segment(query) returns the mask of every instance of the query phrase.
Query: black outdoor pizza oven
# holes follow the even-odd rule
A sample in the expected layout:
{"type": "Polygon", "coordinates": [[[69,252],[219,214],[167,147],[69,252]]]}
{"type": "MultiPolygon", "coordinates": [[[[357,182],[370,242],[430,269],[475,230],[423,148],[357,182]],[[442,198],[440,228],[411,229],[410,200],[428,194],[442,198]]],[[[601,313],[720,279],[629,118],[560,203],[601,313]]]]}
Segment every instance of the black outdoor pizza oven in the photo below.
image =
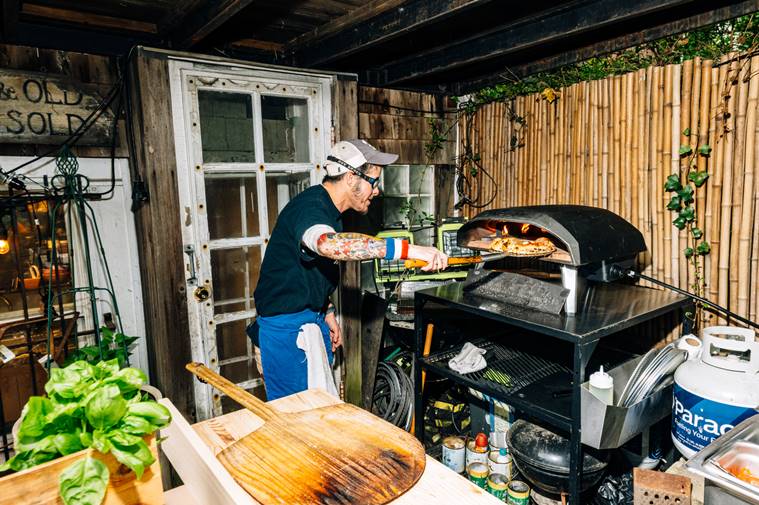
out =
{"type": "Polygon", "coordinates": [[[607,282],[615,281],[623,276],[622,272],[634,266],[638,253],[646,250],[643,236],[634,226],[618,215],[605,209],[578,205],[540,205],[488,210],[477,215],[459,229],[456,240],[460,246],[482,251],[492,251],[490,244],[495,239],[507,235],[529,239],[548,236],[557,248],[554,254],[536,259],[559,264],[565,300],[563,306],[566,313],[571,315],[580,310],[580,302],[585,290],[587,280],[607,282]]]}

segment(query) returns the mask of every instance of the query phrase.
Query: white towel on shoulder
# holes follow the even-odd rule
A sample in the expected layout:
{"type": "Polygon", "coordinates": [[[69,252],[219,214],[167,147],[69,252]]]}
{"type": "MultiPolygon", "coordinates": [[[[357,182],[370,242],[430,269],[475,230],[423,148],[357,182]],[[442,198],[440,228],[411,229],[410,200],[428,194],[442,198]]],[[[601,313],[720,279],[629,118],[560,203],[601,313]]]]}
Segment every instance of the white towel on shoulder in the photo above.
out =
{"type": "Polygon", "coordinates": [[[449,360],[448,364],[451,369],[460,373],[463,374],[475,372],[484,368],[488,365],[483,355],[486,353],[486,350],[478,347],[467,341],[462,348],[459,354],[449,360]]]}
{"type": "Polygon", "coordinates": [[[337,391],[331,369],[328,360],[323,337],[320,327],[316,324],[312,323],[307,323],[301,327],[296,341],[296,345],[305,352],[307,360],[308,389],[320,389],[334,396],[338,396],[337,391]]]}

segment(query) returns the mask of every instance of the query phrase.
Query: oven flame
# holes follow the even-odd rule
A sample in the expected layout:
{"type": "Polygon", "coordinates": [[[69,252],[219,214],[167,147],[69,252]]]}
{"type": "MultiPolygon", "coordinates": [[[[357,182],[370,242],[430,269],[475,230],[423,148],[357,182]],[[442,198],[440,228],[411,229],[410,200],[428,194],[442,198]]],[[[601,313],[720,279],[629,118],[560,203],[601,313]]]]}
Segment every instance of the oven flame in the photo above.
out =
{"type": "Polygon", "coordinates": [[[522,234],[526,234],[528,231],[530,227],[530,225],[526,223],[521,226],[521,232],[522,234]]]}
{"type": "Polygon", "coordinates": [[[502,230],[502,234],[503,236],[507,236],[509,234],[508,227],[506,224],[504,224],[502,230]]]}

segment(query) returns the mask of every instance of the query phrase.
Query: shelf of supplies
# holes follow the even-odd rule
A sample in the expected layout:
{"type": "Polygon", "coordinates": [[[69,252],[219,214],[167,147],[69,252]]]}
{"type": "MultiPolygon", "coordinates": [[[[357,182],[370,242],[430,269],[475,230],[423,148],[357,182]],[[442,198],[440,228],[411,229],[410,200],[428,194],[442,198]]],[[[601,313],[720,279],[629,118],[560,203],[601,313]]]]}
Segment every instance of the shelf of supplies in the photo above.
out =
{"type": "Polygon", "coordinates": [[[445,351],[437,353],[422,359],[422,367],[509,404],[551,424],[568,430],[571,426],[571,395],[567,393],[571,387],[571,370],[565,366],[526,352],[510,348],[498,342],[483,340],[474,340],[473,344],[486,350],[487,367],[479,371],[465,374],[461,374],[449,368],[448,361],[461,351],[461,346],[445,351]]]}

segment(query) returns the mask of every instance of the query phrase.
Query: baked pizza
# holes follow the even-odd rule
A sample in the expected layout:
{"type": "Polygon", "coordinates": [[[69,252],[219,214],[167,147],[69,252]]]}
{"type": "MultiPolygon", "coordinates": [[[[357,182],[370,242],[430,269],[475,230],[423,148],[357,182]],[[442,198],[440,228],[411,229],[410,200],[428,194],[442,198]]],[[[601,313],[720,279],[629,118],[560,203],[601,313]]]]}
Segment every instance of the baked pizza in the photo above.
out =
{"type": "Polygon", "coordinates": [[[509,236],[494,239],[489,246],[491,250],[506,253],[513,256],[545,256],[551,254],[556,251],[556,247],[551,240],[545,237],[541,237],[533,240],[509,236]]]}

